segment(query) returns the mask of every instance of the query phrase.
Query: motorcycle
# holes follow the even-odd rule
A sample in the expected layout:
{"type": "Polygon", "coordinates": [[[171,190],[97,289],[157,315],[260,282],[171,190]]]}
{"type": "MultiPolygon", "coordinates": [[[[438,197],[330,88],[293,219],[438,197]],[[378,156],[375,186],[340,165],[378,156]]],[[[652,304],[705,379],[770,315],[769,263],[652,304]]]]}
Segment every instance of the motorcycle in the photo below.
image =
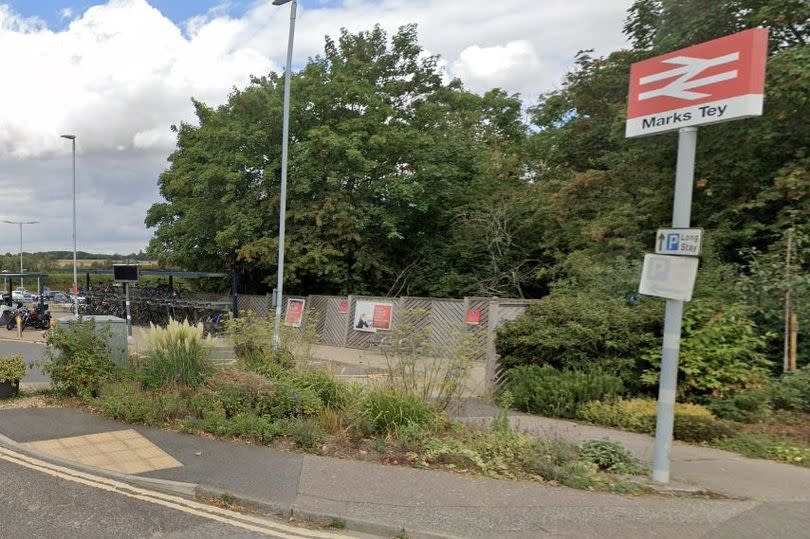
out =
{"type": "Polygon", "coordinates": [[[51,321],[51,317],[47,304],[38,304],[34,310],[23,307],[22,304],[18,304],[16,311],[10,313],[9,318],[6,324],[6,329],[10,331],[17,327],[17,317],[21,318],[21,332],[29,327],[44,330],[50,328],[51,321]]]}
{"type": "Polygon", "coordinates": [[[50,328],[51,322],[51,316],[48,308],[48,304],[42,303],[38,303],[34,310],[30,310],[25,321],[24,327],[30,327],[43,330],[50,328]]]}

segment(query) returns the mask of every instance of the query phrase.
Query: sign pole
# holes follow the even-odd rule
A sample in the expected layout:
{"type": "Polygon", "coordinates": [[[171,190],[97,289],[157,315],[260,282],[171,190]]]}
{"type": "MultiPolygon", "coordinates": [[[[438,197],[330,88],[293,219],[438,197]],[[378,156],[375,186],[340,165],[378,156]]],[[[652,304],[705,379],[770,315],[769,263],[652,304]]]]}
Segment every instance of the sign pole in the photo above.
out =
{"type": "Polygon", "coordinates": [[[132,338],[132,328],[131,319],[130,302],[129,283],[124,281],[125,296],[126,318],[127,329],[127,333],[128,337],[132,338]]]}
{"type": "MultiPolygon", "coordinates": [[[[670,474],[670,457],[673,435],[678,365],[683,308],[683,301],[667,299],[666,304],[661,367],[654,448],[653,471],[653,480],[662,483],[668,483],[670,474]]],[[[679,130],[672,227],[685,228],[690,227],[691,208],[697,136],[697,127],[686,127],[679,130]]]]}

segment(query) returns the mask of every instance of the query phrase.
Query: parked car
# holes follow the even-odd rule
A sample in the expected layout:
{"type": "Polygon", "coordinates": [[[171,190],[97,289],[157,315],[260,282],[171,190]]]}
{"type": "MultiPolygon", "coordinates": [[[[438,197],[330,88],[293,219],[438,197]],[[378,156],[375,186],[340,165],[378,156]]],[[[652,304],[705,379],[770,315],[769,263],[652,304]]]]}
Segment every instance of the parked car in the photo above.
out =
{"type": "Polygon", "coordinates": [[[34,301],[34,296],[30,292],[25,289],[20,287],[12,291],[12,300],[16,302],[30,303],[34,301]]]}
{"type": "Polygon", "coordinates": [[[71,298],[66,294],[62,292],[54,292],[52,296],[52,302],[59,304],[67,304],[71,302],[71,298]]]}

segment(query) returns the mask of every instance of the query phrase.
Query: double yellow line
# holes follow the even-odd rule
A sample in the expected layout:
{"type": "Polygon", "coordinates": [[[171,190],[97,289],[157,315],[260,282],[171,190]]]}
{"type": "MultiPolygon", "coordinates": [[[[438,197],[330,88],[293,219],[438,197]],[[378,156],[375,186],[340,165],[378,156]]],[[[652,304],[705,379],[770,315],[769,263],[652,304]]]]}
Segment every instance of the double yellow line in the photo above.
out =
{"type": "Polygon", "coordinates": [[[232,511],[191,500],[138,487],[119,481],[60,466],[2,447],[0,447],[0,459],[58,478],[146,502],[158,505],[245,530],[261,534],[271,535],[280,539],[353,539],[348,536],[326,531],[298,528],[268,519],[232,511]]]}

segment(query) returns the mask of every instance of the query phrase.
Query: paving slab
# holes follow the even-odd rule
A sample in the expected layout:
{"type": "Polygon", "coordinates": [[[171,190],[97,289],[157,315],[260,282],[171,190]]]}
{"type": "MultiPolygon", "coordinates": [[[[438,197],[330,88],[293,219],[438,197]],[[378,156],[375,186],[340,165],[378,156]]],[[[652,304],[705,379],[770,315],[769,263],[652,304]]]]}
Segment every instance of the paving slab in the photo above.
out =
{"type": "Polygon", "coordinates": [[[133,429],[181,463],[182,467],[143,472],[141,476],[207,485],[261,499],[272,500],[279,505],[292,505],[296,494],[303,455],[277,451],[268,448],[229,442],[146,427],[130,425],[107,419],[97,415],[66,408],[25,408],[0,410],[0,433],[18,442],[25,443],[120,431],[126,429],[133,429]]]}

